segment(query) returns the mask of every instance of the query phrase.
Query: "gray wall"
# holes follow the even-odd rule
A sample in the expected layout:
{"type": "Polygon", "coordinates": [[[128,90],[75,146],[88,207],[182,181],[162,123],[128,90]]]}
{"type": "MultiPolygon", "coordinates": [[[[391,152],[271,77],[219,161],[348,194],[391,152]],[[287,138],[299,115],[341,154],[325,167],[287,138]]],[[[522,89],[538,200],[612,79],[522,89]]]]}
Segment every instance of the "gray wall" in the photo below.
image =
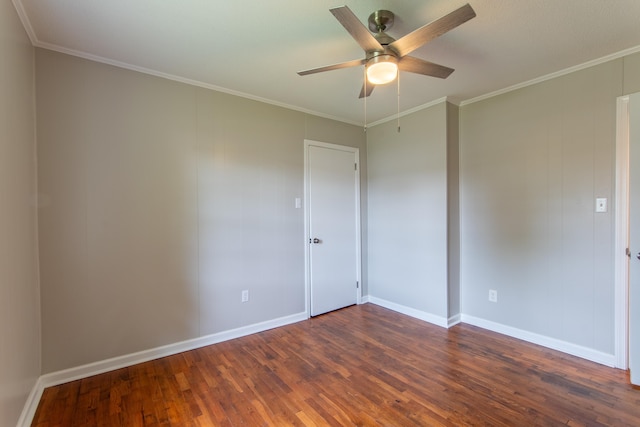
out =
{"type": "Polygon", "coordinates": [[[34,74],[33,50],[13,7],[11,2],[1,2],[0,7],[0,339],[0,426],[10,426],[16,424],[28,395],[40,373],[40,316],[38,284],[36,209],[35,205],[36,185],[34,74]]]}
{"type": "Polygon", "coordinates": [[[616,60],[462,107],[461,112],[461,252],[462,313],[611,354],[614,353],[613,211],[614,201],[616,96],[621,96],[623,60],[616,60]],[[594,213],[596,196],[609,198],[609,212],[594,213]],[[488,289],[498,290],[498,303],[488,302],[488,289]]]}
{"type": "Polygon", "coordinates": [[[460,107],[439,105],[402,118],[402,133],[397,134],[395,121],[368,130],[369,168],[369,295],[440,316],[446,315],[442,304],[448,291],[448,317],[461,313],[610,354],[614,354],[614,275],[613,266],[616,97],[640,90],[640,54],[633,55],[460,107]],[[595,197],[608,197],[610,212],[595,214],[595,197]],[[489,288],[498,290],[498,303],[488,302],[489,288]],[[448,289],[443,284],[448,272],[448,289]],[[459,112],[459,129],[455,126],[459,112]],[[448,262],[448,271],[441,269],[448,262]]]}
{"type": "Polygon", "coordinates": [[[369,128],[367,132],[369,193],[368,198],[368,216],[369,295],[443,318],[448,317],[447,219],[448,209],[447,180],[447,103],[439,104],[401,118],[401,133],[397,132],[397,121],[391,121],[369,128]]]}
{"type": "Polygon", "coordinates": [[[58,370],[294,314],[304,312],[304,246],[303,209],[295,209],[294,198],[303,196],[303,140],[311,139],[360,147],[363,164],[366,159],[365,136],[360,128],[253,101],[39,49],[36,53],[38,109],[39,190],[46,202],[39,216],[43,331],[43,373],[58,370]],[[239,302],[242,289],[250,289],[250,303],[239,302]]]}

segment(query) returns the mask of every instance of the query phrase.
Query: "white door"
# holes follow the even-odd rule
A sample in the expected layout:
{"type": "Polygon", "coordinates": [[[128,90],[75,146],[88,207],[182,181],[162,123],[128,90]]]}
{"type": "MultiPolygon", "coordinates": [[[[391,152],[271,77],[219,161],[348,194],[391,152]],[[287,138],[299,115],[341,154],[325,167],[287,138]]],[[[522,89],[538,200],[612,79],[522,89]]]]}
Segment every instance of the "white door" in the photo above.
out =
{"type": "Polygon", "coordinates": [[[630,253],[629,268],[629,366],[631,373],[631,383],[640,385],[640,93],[629,96],[629,220],[629,249],[630,253]]]}
{"type": "Polygon", "coordinates": [[[360,268],[359,208],[359,185],[358,150],[354,148],[310,141],[305,141],[306,151],[306,200],[308,249],[307,254],[307,273],[310,308],[310,315],[314,316],[358,303],[360,268]]]}

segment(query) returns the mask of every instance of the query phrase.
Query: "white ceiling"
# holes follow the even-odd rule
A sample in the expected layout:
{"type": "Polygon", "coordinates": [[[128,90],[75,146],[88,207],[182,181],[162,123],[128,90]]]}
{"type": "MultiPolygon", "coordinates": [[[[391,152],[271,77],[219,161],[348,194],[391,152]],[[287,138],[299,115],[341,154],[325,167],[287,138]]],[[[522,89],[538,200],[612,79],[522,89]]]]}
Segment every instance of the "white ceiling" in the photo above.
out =
{"type": "MultiPolygon", "coordinates": [[[[640,0],[237,0],[12,0],[34,45],[224,91],[358,124],[365,122],[364,101],[357,98],[364,78],[362,66],[301,77],[296,71],[362,58],[362,50],[330,12],[330,8],[346,4],[364,24],[373,11],[386,8],[396,14],[396,22],[389,34],[397,38],[469,2],[476,12],[476,17],[412,53],[417,57],[454,68],[455,72],[446,80],[401,72],[400,87],[400,111],[408,111],[445,97],[455,102],[465,101],[606,57],[640,50],[640,0]]],[[[367,102],[367,119],[369,123],[395,116],[397,109],[396,84],[377,87],[367,102]]]]}

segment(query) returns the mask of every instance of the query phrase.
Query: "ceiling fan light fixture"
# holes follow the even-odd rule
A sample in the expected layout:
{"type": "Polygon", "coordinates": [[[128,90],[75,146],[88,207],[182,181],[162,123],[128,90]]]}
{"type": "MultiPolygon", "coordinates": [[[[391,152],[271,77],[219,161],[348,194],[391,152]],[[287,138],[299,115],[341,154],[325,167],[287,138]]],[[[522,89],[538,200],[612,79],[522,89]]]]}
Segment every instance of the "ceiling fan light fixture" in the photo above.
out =
{"type": "Polygon", "coordinates": [[[367,62],[366,71],[367,79],[371,84],[380,85],[388,83],[396,79],[398,72],[398,61],[396,57],[392,55],[385,54],[383,55],[379,55],[372,58],[367,62]]]}

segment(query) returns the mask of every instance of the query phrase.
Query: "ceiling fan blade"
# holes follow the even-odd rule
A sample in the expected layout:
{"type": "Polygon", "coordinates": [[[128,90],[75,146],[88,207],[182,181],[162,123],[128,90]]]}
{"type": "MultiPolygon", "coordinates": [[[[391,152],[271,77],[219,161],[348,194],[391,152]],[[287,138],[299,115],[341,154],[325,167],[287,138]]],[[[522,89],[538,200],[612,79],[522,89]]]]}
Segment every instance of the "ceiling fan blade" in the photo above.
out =
{"type": "Polygon", "coordinates": [[[454,71],[454,69],[440,65],[417,58],[409,56],[404,56],[399,62],[398,66],[400,70],[445,79],[454,71]]]}
{"type": "Polygon", "coordinates": [[[374,84],[363,84],[359,97],[360,99],[370,96],[375,86],[374,84]],[[366,88],[366,92],[365,94],[365,90],[366,88]]]}
{"type": "Polygon", "coordinates": [[[380,51],[384,50],[382,46],[373,36],[366,27],[362,24],[351,10],[346,6],[343,6],[335,8],[329,10],[336,18],[351,35],[355,40],[366,52],[373,51],[380,51]]]}
{"type": "Polygon", "coordinates": [[[421,27],[401,38],[389,44],[389,48],[396,52],[400,57],[404,56],[432,40],[460,25],[476,16],[475,11],[468,3],[458,9],[421,27]]]}
{"type": "Polygon", "coordinates": [[[360,60],[354,60],[336,64],[331,65],[317,68],[308,70],[300,71],[297,73],[301,76],[323,72],[328,71],[345,68],[359,66],[365,64],[366,60],[362,59],[360,60]]]}

